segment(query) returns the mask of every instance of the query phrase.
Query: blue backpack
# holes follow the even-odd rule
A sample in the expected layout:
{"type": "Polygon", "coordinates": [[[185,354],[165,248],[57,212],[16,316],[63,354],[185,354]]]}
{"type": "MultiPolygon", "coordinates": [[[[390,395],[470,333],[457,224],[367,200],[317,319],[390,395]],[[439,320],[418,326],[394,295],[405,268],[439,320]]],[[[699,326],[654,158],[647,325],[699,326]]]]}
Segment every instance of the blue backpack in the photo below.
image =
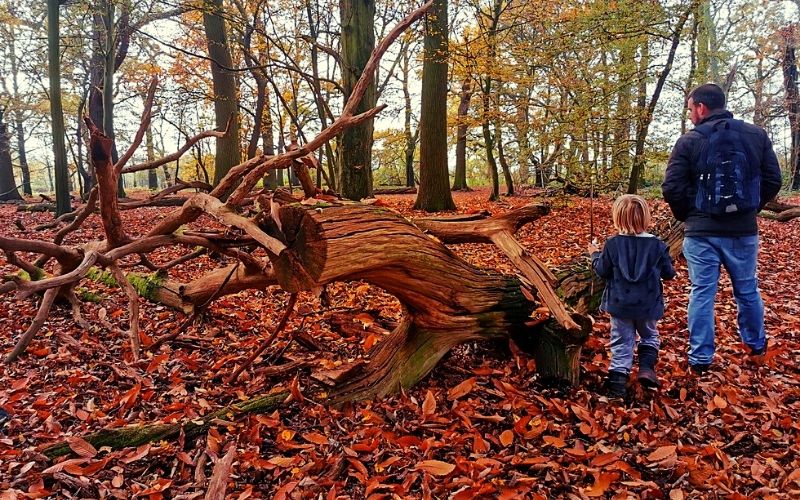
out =
{"type": "Polygon", "coordinates": [[[742,120],[724,119],[710,123],[705,123],[693,129],[707,139],[708,147],[701,154],[696,170],[697,192],[695,198],[695,206],[699,211],[712,215],[738,214],[756,211],[760,203],[760,172],[749,163],[742,136],[742,120]]]}

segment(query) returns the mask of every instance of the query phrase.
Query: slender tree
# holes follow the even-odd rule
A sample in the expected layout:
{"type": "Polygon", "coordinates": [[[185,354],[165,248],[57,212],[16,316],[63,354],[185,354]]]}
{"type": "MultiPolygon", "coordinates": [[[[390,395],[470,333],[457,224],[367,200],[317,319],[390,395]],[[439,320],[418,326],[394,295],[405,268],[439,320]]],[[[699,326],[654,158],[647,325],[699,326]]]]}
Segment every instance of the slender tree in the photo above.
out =
{"type": "MultiPolygon", "coordinates": [[[[374,24],[375,12],[375,0],[340,0],[342,77],[344,90],[344,103],[348,100],[375,46],[374,24]]],[[[348,199],[358,200],[372,195],[371,153],[373,141],[373,119],[369,119],[357,126],[350,128],[342,133],[339,149],[339,160],[341,180],[338,184],[342,196],[348,199]]],[[[376,102],[375,85],[373,80],[356,109],[355,114],[364,112],[374,107],[376,102]]]]}
{"type": "Polygon", "coordinates": [[[4,119],[5,109],[0,107],[0,201],[21,200],[22,198],[19,193],[13,171],[12,162],[10,152],[10,140],[4,119]]]}
{"type": "Polygon", "coordinates": [[[785,95],[785,104],[787,111],[791,134],[791,144],[789,165],[792,178],[792,190],[800,190],[800,150],[800,114],[800,91],[798,91],[798,72],[795,48],[796,25],[792,24],[781,32],[784,44],[782,62],[783,80],[785,95]]]}
{"type": "Polygon", "coordinates": [[[420,122],[420,182],[414,208],[429,211],[455,210],[455,206],[450,189],[447,159],[447,90],[448,68],[448,23],[447,0],[435,0],[431,9],[425,18],[424,52],[420,122]]]}
{"type": "Polygon", "coordinates": [[[56,216],[72,211],[69,188],[69,176],[65,143],[65,133],[61,94],[60,55],[59,37],[60,33],[59,24],[59,0],[48,0],[47,4],[48,34],[48,65],[51,123],[53,150],[55,166],[56,216]]]}
{"type": "Polygon", "coordinates": [[[468,129],[467,118],[471,98],[473,94],[472,80],[468,75],[464,80],[459,97],[459,104],[457,112],[456,153],[454,179],[452,187],[453,190],[468,190],[466,174],[466,150],[468,129]]]}
{"type": "Polygon", "coordinates": [[[211,70],[213,85],[213,97],[217,129],[224,129],[230,120],[230,127],[229,132],[224,138],[217,138],[216,143],[214,178],[214,185],[217,185],[233,166],[241,163],[241,154],[239,142],[239,127],[238,96],[236,79],[232,70],[233,64],[228,42],[227,34],[222,5],[222,0],[209,0],[206,8],[203,12],[203,18],[209,55],[212,60],[211,65],[211,70]]]}

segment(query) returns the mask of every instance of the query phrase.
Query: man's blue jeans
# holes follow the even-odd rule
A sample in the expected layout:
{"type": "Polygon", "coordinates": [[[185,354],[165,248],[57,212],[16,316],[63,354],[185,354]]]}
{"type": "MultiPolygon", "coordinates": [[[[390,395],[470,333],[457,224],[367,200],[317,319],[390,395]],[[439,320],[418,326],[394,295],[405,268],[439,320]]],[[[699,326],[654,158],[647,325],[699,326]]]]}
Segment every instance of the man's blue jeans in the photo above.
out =
{"type": "Polygon", "coordinates": [[[738,310],[738,330],[743,342],[751,349],[756,350],[764,347],[766,340],[764,326],[764,305],[757,285],[756,268],[758,248],[758,235],[738,237],[684,237],[683,252],[688,264],[688,269],[691,285],[688,309],[689,349],[689,364],[694,365],[711,364],[714,353],[714,305],[720,273],[720,266],[724,266],[730,277],[738,310]]]}

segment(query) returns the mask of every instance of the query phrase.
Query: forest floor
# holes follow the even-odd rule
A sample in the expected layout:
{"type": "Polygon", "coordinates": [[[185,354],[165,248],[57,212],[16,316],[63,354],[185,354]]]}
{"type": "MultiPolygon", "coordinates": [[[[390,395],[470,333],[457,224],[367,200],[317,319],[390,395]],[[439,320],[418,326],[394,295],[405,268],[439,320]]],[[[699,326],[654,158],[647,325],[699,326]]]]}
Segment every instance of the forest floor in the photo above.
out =
{"type": "MultiPolygon", "coordinates": [[[[45,497],[192,498],[204,496],[210,479],[223,479],[229,498],[470,498],[639,497],[650,498],[798,498],[800,490],[800,221],[761,221],[759,272],[771,349],[761,363],[750,360],[736,333],[736,309],[727,277],[721,283],[716,311],[717,351],[713,371],[699,378],[687,372],[686,309],[689,285],[684,259],[676,261],[677,279],[666,283],[667,312],[660,324],[663,346],[658,367],[663,386],[659,392],[643,392],[634,381],[627,402],[608,401],[601,389],[607,363],[608,317],[598,314],[592,335],[582,351],[582,383],[575,389],[545,388],[537,378],[534,361],[511,343],[470,343],[455,348],[419,385],[397,396],[335,408],[325,404],[327,386],[310,377],[311,368],[270,378],[263,371],[271,355],[285,347],[287,335],[302,329],[325,348],[319,353],[293,342],[277,363],[309,359],[316,370],[338,368],[361,357],[398,322],[401,312],[396,299],[362,282],[328,286],[331,306],[323,307],[315,295],[303,293],[283,336],[233,385],[221,380],[265,340],[284,312],[290,294],[275,287],[221,298],[174,342],[134,364],[127,343],[127,304],[120,290],[87,280],[81,285],[98,296],[99,302],[84,302],[81,312],[93,328],[84,331],[73,322],[68,307],[57,307],[26,353],[14,365],[0,367],[0,406],[9,419],[0,425],[0,499],[45,497]],[[91,450],[67,461],[49,461],[36,451],[44,444],[110,427],[196,418],[231,403],[291,387],[296,397],[279,411],[221,422],[197,440],[159,442],[118,451],[91,450]],[[214,475],[215,465],[235,445],[235,461],[228,471],[214,475]]],[[[552,213],[519,230],[521,244],[553,267],[584,253],[589,237],[590,200],[573,197],[551,199],[552,213]]],[[[35,316],[37,302],[5,296],[0,297],[0,352],[7,353],[35,316]]],[[[140,301],[144,343],[173,331],[185,318],[166,307],[140,301]]],[[[52,239],[53,232],[21,231],[13,222],[19,218],[28,229],[51,218],[47,213],[17,213],[14,205],[0,205],[0,235],[52,239]]],[[[540,199],[520,195],[489,204],[486,191],[454,194],[459,213],[487,209],[495,215],[540,199]]],[[[513,266],[490,244],[451,245],[452,250],[476,266],[514,274],[513,266]]],[[[171,210],[164,208],[122,212],[127,232],[141,235],[171,210]]],[[[611,231],[608,197],[594,200],[594,227],[601,242],[611,231]]],[[[170,277],[185,281],[223,263],[205,257],[177,270],[170,277]]],[[[379,202],[413,218],[413,195],[379,196],[379,202]]],[[[100,237],[100,222],[94,216],[66,242],[75,243],[100,237]]],[[[657,218],[669,213],[661,201],[651,202],[657,218]]],[[[13,271],[0,256],[0,275],[13,271]]]]}

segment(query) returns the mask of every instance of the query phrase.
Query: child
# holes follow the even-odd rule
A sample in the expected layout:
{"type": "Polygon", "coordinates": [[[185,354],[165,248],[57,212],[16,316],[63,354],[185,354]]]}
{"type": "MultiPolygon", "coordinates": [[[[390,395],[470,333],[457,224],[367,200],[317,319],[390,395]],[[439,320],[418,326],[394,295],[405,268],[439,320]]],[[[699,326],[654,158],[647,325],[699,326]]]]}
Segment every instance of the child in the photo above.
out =
{"type": "Polygon", "coordinates": [[[609,395],[613,397],[625,397],[627,383],[632,366],[637,331],[640,337],[638,352],[639,367],[638,380],[644,387],[657,388],[659,384],[655,370],[660,343],[656,322],[664,315],[664,304],[661,278],[666,280],[674,278],[675,272],[665,243],[653,235],[645,232],[651,221],[650,209],[644,199],[635,195],[624,195],[616,199],[612,207],[612,222],[619,234],[608,239],[601,253],[593,241],[588,247],[596,274],[607,281],[600,308],[611,315],[611,358],[606,385],[609,395]]]}

